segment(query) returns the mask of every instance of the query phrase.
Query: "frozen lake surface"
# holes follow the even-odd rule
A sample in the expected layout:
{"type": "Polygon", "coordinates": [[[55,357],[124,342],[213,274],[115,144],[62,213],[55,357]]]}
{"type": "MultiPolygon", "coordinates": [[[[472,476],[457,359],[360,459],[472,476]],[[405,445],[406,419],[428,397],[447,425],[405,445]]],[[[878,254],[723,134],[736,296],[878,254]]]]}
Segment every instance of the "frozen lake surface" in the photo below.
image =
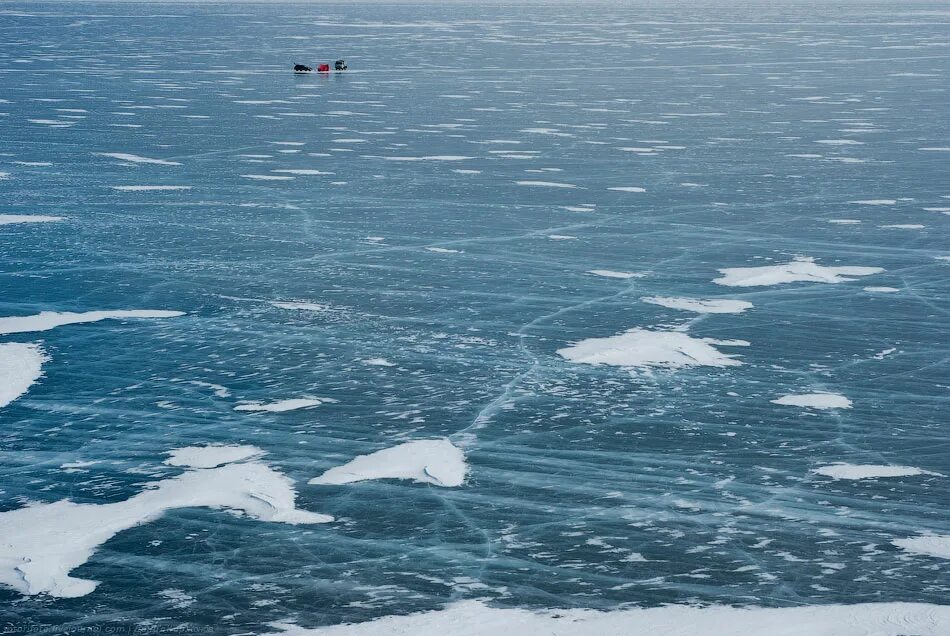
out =
{"type": "Polygon", "coordinates": [[[0,17],[0,625],[53,634],[95,628],[306,634],[312,628],[387,617],[374,634],[402,626],[421,635],[447,621],[540,634],[581,616],[594,635],[636,624],[733,625],[746,613],[715,607],[702,618],[688,604],[774,608],[750,614],[748,633],[852,620],[853,634],[950,634],[950,559],[949,495],[950,121],[946,3],[854,2],[814,5],[440,6],[2,2],[0,17]],[[293,75],[291,65],[331,62],[340,56],[350,65],[346,74],[293,75]],[[392,616],[430,611],[403,623],[392,616]]]}

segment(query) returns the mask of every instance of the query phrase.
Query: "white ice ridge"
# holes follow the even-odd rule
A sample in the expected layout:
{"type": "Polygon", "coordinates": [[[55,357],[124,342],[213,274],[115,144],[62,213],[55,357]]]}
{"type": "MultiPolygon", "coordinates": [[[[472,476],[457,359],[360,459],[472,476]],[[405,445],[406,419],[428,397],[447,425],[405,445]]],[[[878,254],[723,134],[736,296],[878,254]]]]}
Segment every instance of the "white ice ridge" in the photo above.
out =
{"type": "MultiPolygon", "coordinates": [[[[696,366],[709,366],[718,367],[737,366],[742,364],[731,355],[723,354],[709,343],[678,331],[657,331],[635,328],[621,334],[604,338],[591,338],[557,350],[558,354],[572,362],[595,365],[604,364],[616,366],[645,368],[654,367],[673,369],[696,366]]],[[[735,344],[723,340],[721,344],[735,344]]]]}
{"type": "Polygon", "coordinates": [[[269,403],[255,402],[240,404],[234,407],[234,410],[239,411],[266,412],[283,412],[319,406],[325,403],[337,402],[336,400],[325,398],[294,398],[276,401],[269,403]]]}
{"type": "Polygon", "coordinates": [[[64,325],[95,322],[107,319],[119,319],[168,318],[182,316],[185,312],[160,310],[113,310],[111,311],[67,312],[60,312],[44,311],[38,314],[29,316],[0,317],[0,334],[7,334],[42,331],[46,331],[64,325]]]}
{"type": "Polygon", "coordinates": [[[31,223],[52,222],[64,220],[65,217],[41,215],[14,215],[0,214],[0,225],[27,223],[31,223]]]}
{"type": "Polygon", "coordinates": [[[812,393],[810,394],[794,394],[786,395],[770,401],[775,404],[820,409],[844,409],[851,408],[852,404],[851,400],[844,396],[839,394],[827,393],[812,393]]]}
{"type": "Polygon", "coordinates": [[[884,268],[855,266],[823,266],[816,264],[811,258],[800,258],[785,264],[767,266],[718,269],[724,275],[712,281],[719,285],[742,287],[775,285],[784,283],[801,282],[837,283],[854,280],[845,276],[864,276],[883,272],[884,268]]]}
{"type": "Polygon", "coordinates": [[[893,540],[892,543],[908,552],[945,559],[950,559],[950,535],[939,536],[937,535],[925,535],[923,536],[893,540]]]}
{"type": "Polygon", "coordinates": [[[721,299],[700,299],[677,297],[641,297],[642,302],[663,306],[668,308],[684,310],[699,313],[741,313],[754,306],[751,302],[739,300],[721,299]]]}
{"type": "MultiPolygon", "coordinates": [[[[77,597],[92,593],[98,582],[70,577],[71,571],[88,561],[97,548],[119,532],[157,519],[170,509],[200,507],[226,510],[260,520],[293,524],[324,523],[332,521],[333,517],[297,509],[295,505],[296,493],[290,479],[257,460],[244,463],[231,463],[215,468],[190,470],[176,477],[163,480],[127,500],[106,504],[79,504],[66,500],[32,505],[0,514],[0,583],[27,595],[46,594],[59,597],[77,597]]],[[[223,456],[222,446],[203,451],[200,446],[172,451],[172,457],[189,457],[196,462],[207,464],[223,456]]],[[[242,451],[232,456],[248,455],[242,451]]]]}
{"type": "Polygon", "coordinates": [[[810,472],[837,479],[859,480],[865,479],[899,477],[925,475],[944,476],[939,473],[924,470],[916,467],[895,465],[859,465],[844,463],[839,463],[831,465],[822,466],[810,472]]]}
{"type": "Polygon", "coordinates": [[[407,479],[422,483],[445,487],[456,487],[462,485],[466,475],[467,467],[463,451],[446,439],[412,441],[358,457],[345,464],[326,471],[320,476],[310,480],[309,484],[345,484],[359,481],[379,479],[407,479]]]}
{"type": "Polygon", "coordinates": [[[163,165],[182,165],[179,162],[156,159],[125,153],[94,153],[95,155],[113,158],[128,162],[135,163],[163,165]]]}
{"type": "Polygon", "coordinates": [[[0,347],[0,408],[4,407],[28,391],[29,387],[37,381],[42,375],[42,364],[49,359],[38,344],[26,343],[2,343],[0,347]]]}
{"type": "Polygon", "coordinates": [[[602,611],[579,609],[533,611],[515,608],[492,608],[477,599],[453,603],[441,610],[401,616],[388,616],[362,623],[307,629],[288,623],[271,623],[277,631],[267,636],[422,636],[487,636],[500,633],[521,636],[602,636],[608,634],[663,636],[733,636],[740,634],[779,636],[901,636],[908,634],[919,636],[944,636],[950,632],[950,605],[918,603],[871,603],[851,605],[811,605],[779,608],[669,605],[661,607],[602,611]]]}

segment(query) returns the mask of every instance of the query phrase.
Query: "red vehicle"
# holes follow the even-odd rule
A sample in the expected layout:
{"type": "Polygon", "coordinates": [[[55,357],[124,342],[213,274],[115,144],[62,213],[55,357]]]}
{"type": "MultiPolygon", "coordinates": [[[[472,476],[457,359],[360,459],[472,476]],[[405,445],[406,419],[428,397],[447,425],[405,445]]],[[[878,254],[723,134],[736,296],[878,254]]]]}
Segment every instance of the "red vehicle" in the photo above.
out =
{"type": "Polygon", "coordinates": [[[321,64],[317,67],[318,72],[324,73],[330,71],[330,65],[328,64],[321,64]]]}

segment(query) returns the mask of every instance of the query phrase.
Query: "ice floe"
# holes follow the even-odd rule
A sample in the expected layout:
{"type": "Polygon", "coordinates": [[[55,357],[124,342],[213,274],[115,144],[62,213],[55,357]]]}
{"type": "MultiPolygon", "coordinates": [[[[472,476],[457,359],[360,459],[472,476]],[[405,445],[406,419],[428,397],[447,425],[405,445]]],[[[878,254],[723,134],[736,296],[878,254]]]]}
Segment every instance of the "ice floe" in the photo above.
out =
{"type": "Polygon", "coordinates": [[[937,535],[926,535],[922,536],[893,540],[892,543],[896,546],[906,551],[911,553],[946,559],[950,559],[950,535],[939,536],[937,535]]]}
{"type": "Polygon", "coordinates": [[[250,402],[238,405],[234,407],[234,411],[263,412],[270,412],[275,413],[315,407],[319,406],[325,403],[335,402],[335,400],[324,398],[291,398],[268,403],[256,402],[250,402]]]}
{"type": "MultiPolygon", "coordinates": [[[[46,594],[59,597],[78,597],[91,593],[98,582],[71,577],[69,573],[87,561],[99,546],[121,531],[155,520],[171,509],[201,507],[225,510],[259,520],[292,524],[327,523],[334,518],[296,508],[296,492],[290,479],[257,460],[244,463],[230,463],[216,468],[192,469],[176,477],[162,480],[127,500],[104,504],[80,504],[67,500],[32,505],[0,514],[0,583],[26,595],[46,594]]],[[[180,449],[171,455],[206,464],[224,452],[180,449]]],[[[233,457],[250,457],[244,446],[242,452],[233,452],[233,457]]]]}
{"type": "Polygon", "coordinates": [[[54,222],[64,220],[65,217],[58,216],[38,215],[14,215],[0,214],[0,225],[27,223],[37,223],[54,222]]]}
{"type": "Polygon", "coordinates": [[[901,291],[899,288],[890,287],[886,286],[869,286],[863,288],[863,291],[869,292],[884,293],[893,293],[901,291]]]}
{"type": "Polygon", "coordinates": [[[766,286],[797,282],[839,283],[854,280],[851,276],[865,276],[882,272],[884,268],[857,266],[823,266],[815,263],[813,259],[800,258],[784,264],[753,267],[726,268],[717,270],[724,275],[713,280],[715,284],[739,287],[766,286]]]}
{"type": "Polygon", "coordinates": [[[786,395],[776,399],[770,400],[771,403],[782,405],[819,409],[844,409],[851,408],[852,404],[851,400],[844,396],[839,394],[829,393],[811,393],[809,394],[794,394],[786,395]]]}
{"type": "Polygon", "coordinates": [[[690,311],[698,313],[741,313],[754,306],[751,302],[738,300],[722,299],[700,299],[676,297],[644,297],[640,298],[644,302],[669,308],[690,311]]]}
{"type": "Polygon", "coordinates": [[[811,472],[836,479],[854,480],[880,478],[912,476],[922,475],[943,476],[939,473],[924,470],[916,467],[895,465],[858,465],[846,463],[838,463],[813,469],[811,472]]]}
{"type": "Polygon", "coordinates": [[[902,636],[908,634],[919,636],[944,636],[950,632],[950,605],[918,603],[870,603],[851,605],[807,605],[780,608],[672,605],[604,611],[580,609],[535,610],[491,607],[479,600],[467,600],[453,603],[440,610],[401,616],[387,616],[367,622],[309,629],[285,622],[270,624],[276,631],[268,636],[389,636],[397,635],[430,636],[481,636],[498,633],[526,636],[600,636],[608,634],[671,636],[734,636],[738,634],[768,634],[772,636],[902,636]]]}
{"type": "Polygon", "coordinates": [[[412,441],[358,457],[345,464],[326,471],[320,476],[310,480],[309,484],[345,484],[359,481],[381,479],[403,479],[445,487],[456,487],[463,484],[467,470],[464,452],[446,439],[412,441]]]}
{"type": "Polygon", "coordinates": [[[42,375],[42,364],[48,360],[48,356],[38,344],[30,343],[1,343],[0,348],[0,408],[4,407],[25,393],[42,375]]]}
{"type": "Polygon", "coordinates": [[[95,322],[108,319],[115,319],[122,320],[126,319],[169,318],[182,316],[185,312],[160,310],[113,310],[111,311],[68,312],[59,312],[45,311],[32,316],[0,317],[0,334],[6,334],[45,331],[64,325],[95,322]]]}
{"type": "Polygon", "coordinates": [[[869,200],[860,200],[850,201],[851,204],[880,206],[885,205],[894,205],[898,202],[893,199],[871,199],[869,200]]]}
{"type": "Polygon", "coordinates": [[[636,328],[618,335],[602,338],[590,338],[556,351],[559,355],[572,362],[595,365],[602,364],[625,367],[640,368],[654,367],[672,369],[697,366],[728,367],[742,364],[734,356],[722,353],[709,343],[679,331],[658,331],[636,328]]]}
{"type": "Polygon", "coordinates": [[[172,166],[183,165],[179,162],[150,158],[132,154],[124,153],[93,153],[99,156],[109,157],[132,163],[148,164],[172,166]]]}
{"type": "Polygon", "coordinates": [[[627,186],[622,187],[608,187],[607,190],[612,191],[624,192],[633,193],[642,193],[646,192],[646,189],[641,187],[627,186]]]}

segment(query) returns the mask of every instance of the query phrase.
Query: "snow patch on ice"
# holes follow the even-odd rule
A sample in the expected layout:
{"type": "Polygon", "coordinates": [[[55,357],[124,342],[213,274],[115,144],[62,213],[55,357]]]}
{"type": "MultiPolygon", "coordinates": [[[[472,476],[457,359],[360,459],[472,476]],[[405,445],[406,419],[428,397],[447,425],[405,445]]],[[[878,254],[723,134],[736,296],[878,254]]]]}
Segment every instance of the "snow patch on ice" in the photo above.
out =
{"type": "Polygon", "coordinates": [[[613,191],[633,193],[641,193],[646,192],[646,189],[641,187],[626,186],[624,187],[610,187],[606,190],[613,191]]]}
{"type": "Polygon", "coordinates": [[[384,358],[371,358],[362,360],[363,364],[371,366],[392,367],[397,365],[384,358]]]}
{"type": "Polygon", "coordinates": [[[913,537],[902,539],[893,540],[892,544],[911,553],[935,557],[945,559],[950,559],[950,535],[939,536],[937,535],[924,535],[926,536],[913,537]]]}
{"type": "Polygon", "coordinates": [[[516,184],[521,186],[536,187],[565,188],[569,189],[579,187],[574,184],[555,182],[528,180],[520,180],[513,182],[516,184]]]}
{"type": "MultiPolygon", "coordinates": [[[[192,469],[176,477],[163,480],[127,500],[106,504],[79,504],[66,500],[32,505],[0,514],[0,583],[26,595],[46,594],[58,597],[77,597],[89,594],[96,588],[98,582],[71,577],[69,573],[89,560],[98,547],[121,531],[155,520],[171,509],[202,507],[225,510],[259,520],[295,524],[325,523],[334,520],[329,516],[296,509],[296,492],[290,479],[261,462],[252,461],[206,469],[192,469]]],[[[210,452],[203,460],[212,461],[210,452]]]]}
{"type": "Polygon", "coordinates": [[[640,299],[644,302],[669,308],[691,311],[698,313],[741,313],[754,306],[751,302],[738,300],[722,299],[703,299],[668,297],[644,297],[640,299]]]}
{"type": "Polygon", "coordinates": [[[852,605],[810,605],[779,608],[670,605],[659,607],[601,611],[585,609],[564,609],[536,611],[517,608],[493,608],[478,599],[454,602],[440,610],[401,616],[387,616],[366,622],[308,629],[286,622],[270,624],[278,631],[265,636],[390,636],[397,634],[420,636],[481,636],[498,633],[526,636],[601,636],[607,634],[686,636],[733,636],[737,634],[768,634],[772,636],[830,635],[839,636],[901,636],[908,634],[919,636],[943,636],[950,632],[950,605],[918,603],[871,603],[852,605]]]}
{"type": "Polygon", "coordinates": [[[814,468],[811,472],[836,479],[858,480],[864,479],[898,477],[924,475],[943,476],[939,473],[928,471],[915,467],[895,465],[858,465],[846,463],[840,463],[814,468]]]}
{"type": "Polygon", "coordinates": [[[711,281],[720,285],[742,287],[775,285],[796,282],[838,283],[855,280],[846,276],[865,276],[882,272],[884,268],[856,266],[822,266],[809,259],[801,258],[785,264],[755,267],[726,268],[717,270],[724,275],[711,281]]]}
{"type": "Polygon", "coordinates": [[[0,347],[0,408],[4,407],[25,393],[43,375],[42,366],[49,358],[38,344],[32,343],[2,343],[0,347]]]}
{"type": "Polygon", "coordinates": [[[642,273],[625,272],[609,270],[599,270],[588,270],[588,273],[599,276],[604,277],[622,279],[641,278],[646,276],[642,273]]]}
{"type": "Polygon", "coordinates": [[[271,172],[285,174],[305,176],[326,175],[333,175],[336,173],[311,169],[276,169],[271,172]]]}
{"type": "Polygon", "coordinates": [[[829,393],[811,393],[809,394],[794,394],[786,395],[770,401],[775,404],[820,409],[844,409],[851,408],[852,404],[851,400],[844,396],[839,394],[829,393]]]}
{"type": "Polygon", "coordinates": [[[259,457],[264,453],[259,448],[247,445],[210,445],[206,446],[192,446],[179,448],[168,452],[169,458],[163,462],[168,465],[196,468],[214,468],[222,465],[259,457]]]}
{"type": "Polygon", "coordinates": [[[302,302],[294,301],[290,302],[284,301],[270,301],[271,305],[280,309],[309,311],[318,312],[330,311],[331,307],[330,305],[308,302],[302,302]]]}
{"type": "Polygon", "coordinates": [[[319,477],[310,480],[309,484],[345,484],[359,481],[379,479],[405,479],[445,487],[456,487],[463,484],[467,470],[464,452],[446,439],[413,441],[358,457],[343,465],[328,470],[319,477]]]}
{"type": "Polygon", "coordinates": [[[325,403],[335,402],[335,400],[324,398],[292,398],[269,403],[255,402],[250,402],[238,405],[234,407],[234,411],[257,412],[270,412],[275,413],[315,407],[319,406],[325,403]]]}
{"type": "Polygon", "coordinates": [[[248,174],[243,174],[239,176],[246,178],[254,180],[277,181],[281,181],[292,180],[296,178],[292,176],[274,175],[248,174]]]}
{"type": "Polygon", "coordinates": [[[390,161],[401,161],[405,162],[414,161],[461,161],[474,159],[474,157],[454,155],[434,155],[432,156],[408,157],[407,156],[397,157],[396,156],[384,157],[385,160],[390,161]]]}
{"type": "Polygon", "coordinates": [[[113,190],[119,191],[138,192],[163,191],[177,191],[190,190],[193,186],[177,185],[124,185],[120,186],[111,186],[113,190]]]}
{"type": "Polygon", "coordinates": [[[35,315],[11,317],[0,317],[0,334],[7,334],[42,331],[46,331],[64,325],[95,322],[108,319],[115,319],[119,320],[128,319],[167,318],[182,316],[185,312],[160,310],[112,310],[114,311],[60,312],[45,311],[35,315]]]}
{"type": "Polygon", "coordinates": [[[619,335],[603,338],[591,338],[557,350],[558,355],[575,363],[598,365],[602,364],[625,367],[640,368],[654,367],[672,369],[697,366],[725,367],[742,365],[733,356],[721,353],[709,343],[679,331],[657,331],[635,328],[619,335]]]}
{"type": "Polygon", "coordinates": [[[172,166],[183,165],[179,162],[150,158],[127,153],[94,153],[95,155],[113,158],[132,163],[163,165],[172,166]]]}
{"type": "Polygon", "coordinates": [[[58,216],[36,215],[12,215],[0,214],[0,225],[27,223],[39,223],[60,221],[65,219],[65,217],[58,216]]]}

